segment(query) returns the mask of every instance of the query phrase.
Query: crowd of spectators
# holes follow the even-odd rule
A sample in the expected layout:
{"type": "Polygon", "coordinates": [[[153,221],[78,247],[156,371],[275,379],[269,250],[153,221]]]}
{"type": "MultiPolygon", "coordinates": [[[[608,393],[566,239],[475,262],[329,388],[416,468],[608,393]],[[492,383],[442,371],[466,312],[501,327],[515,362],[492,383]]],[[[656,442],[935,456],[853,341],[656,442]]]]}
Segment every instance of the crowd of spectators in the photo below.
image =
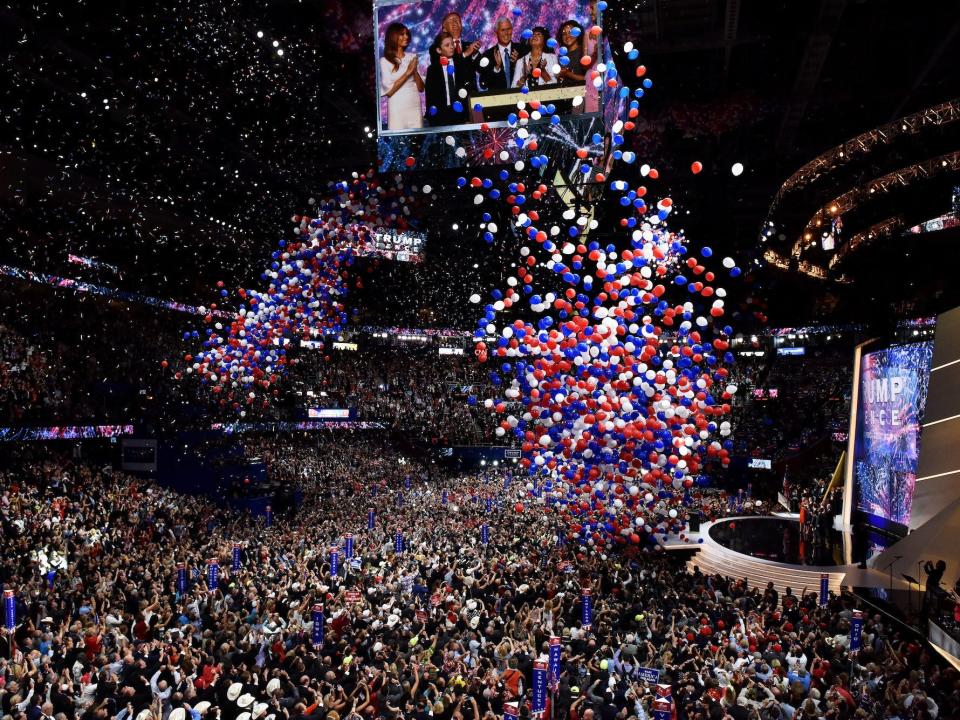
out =
{"type": "MultiPolygon", "coordinates": [[[[183,340],[182,332],[203,326],[198,318],[137,305],[69,293],[57,294],[21,283],[0,288],[0,422],[10,424],[50,425],[83,423],[179,423],[213,415],[230,419],[233,411],[226,409],[191,375],[178,382],[173,374],[184,365],[180,355],[198,350],[201,340],[183,340]],[[131,352],[126,342],[137,337],[137,352],[131,352]]],[[[437,344],[399,343],[360,337],[360,352],[333,350],[296,349],[297,365],[292,366],[273,404],[250,419],[303,419],[309,406],[351,408],[356,419],[379,421],[391,429],[438,444],[475,444],[493,441],[493,419],[488,413],[469,407],[465,399],[484,382],[484,371],[471,356],[438,355],[437,344]]]]}
{"type": "Polygon", "coordinates": [[[736,453],[743,456],[766,458],[776,461],[797,454],[819,442],[829,440],[835,432],[845,432],[849,418],[852,377],[852,354],[847,347],[810,348],[806,357],[774,356],[751,363],[747,361],[746,381],[738,395],[734,410],[734,436],[736,453]]]}
{"type": "Polygon", "coordinates": [[[71,293],[56,293],[17,282],[0,287],[0,372],[5,380],[0,384],[0,421],[7,424],[40,425],[143,422],[164,414],[187,412],[200,396],[195,387],[185,388],[172,381],[171,373],[162,372],[161,361],[180,348],[184,318],[178,314],[158,312],[152,308],[71,293]],[[128,344],[135,337],[135,350],[128,344]]]}
{"type": "Polygon", "coordinates": [[[494,443],[494,421],[490,413],[472,408],[467,403],[468,395],[483,395],[482,390],[489,389],[484,367],[478,364],[472,355],[439,355],[437,346],[432,343],[367,343],[358,352],[334,351],[323,358],[303,358],[311,367],[300,372],[306,383],[312,376],[316,378],[315,391],[319,404],[354,408],[359,419],[383,421],[392,429],[442,444],[494,443]]]}
{"type": "Polygon", "coordinates": [[[562,675],[549,696],[548,713],[571,720],[649,718],[656,688],[641,678],[640,668],[655,668],[671,690],[677,719],[948,718],[960,713],[960,676],[923,645],[867,612],[861,652],[849,652],[849,624],[855,600],[842,595],[820,608],[815,596],[751,587],[746,580],[690,573],[667,553],[632,547],[615,556],[556,540],[561,519],[529,496],[510,471],[426,477],[385,472],[372,453],[331,446],[326,462],[337,470],[321,481],[304,478],[304,502],[295,516],[275,518],[270,528],[257,518],[224,509],[199,496],[180,496],[144,480],[62,457],[47,448],[5,460],[0,523],[5,538],[0,580],[17,594],[19,623],[13,632],[0,632],[0,711],[12,720],[197,720],[482,719],[499,718],[507,702],[517,701],[521,718],[529,717],[533,666],[553,635],[562,639],[562,675]],[[352,532],[356,556],[331,573],[328,549],[341,543],[352,532]],[[311,607],[325,605],[324,645],[313,646],[311,607]],[[593,624],[582,623],[581,590],[593,589],[593,624]],[[206,566],[212,557],[219,560],[218,588],[208,588],[206,566]],[[186,563],[189,587],[178,591],[176,566],[186,563]],[[241,547],[239,570],[231,569],[234,542],[241,547]],[[489,527],[489,546],[481,542],[480,524],[489,527]],[[375,512],[375,529],[367,530],[368,508],[375,512]]]}

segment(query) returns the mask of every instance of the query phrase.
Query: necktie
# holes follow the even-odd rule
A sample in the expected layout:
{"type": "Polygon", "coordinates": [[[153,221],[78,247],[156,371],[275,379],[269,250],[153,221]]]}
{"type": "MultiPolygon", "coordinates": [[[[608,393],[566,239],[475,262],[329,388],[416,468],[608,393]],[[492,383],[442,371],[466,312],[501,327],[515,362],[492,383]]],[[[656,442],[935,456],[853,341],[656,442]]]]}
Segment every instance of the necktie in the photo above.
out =
{"type": "Polygon", "coordinates": [[[502,49],[503,57],[503,63],[506,79],[506,83],[509,88],[511,83],[510,60],[510,55],[508,46],[502,49]]]}
{"type": "Polygon", "coordinates": [[[456,52],[459,56],[462,52],[461,42],[458,38],[455,42],[456,42],[456,52]]]}

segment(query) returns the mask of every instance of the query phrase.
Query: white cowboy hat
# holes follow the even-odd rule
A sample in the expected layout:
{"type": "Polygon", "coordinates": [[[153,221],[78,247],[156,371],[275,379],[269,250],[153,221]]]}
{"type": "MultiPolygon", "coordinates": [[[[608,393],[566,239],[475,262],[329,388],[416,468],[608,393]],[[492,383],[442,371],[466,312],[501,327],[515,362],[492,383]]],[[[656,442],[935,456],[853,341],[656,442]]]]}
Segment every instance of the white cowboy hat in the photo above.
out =
{"type": "Polygon", "coordinates": [[[280,679],[275,677],[270,680],[266,685],[266,691],[269,696],[280,689],[281,684],[280,679]]]}
{"type": "Polygon", "coordinates": [[[186,715],[186,711],[181,707],[177,707],[179,708],[175,708],[169,713],[168,720],[185,720],[186,715]]]}
{"type": "Polygon", "coordinates": [[[147,708],[140,711],[136,716],[136,720],[147,720],[153,716],[149,708],[147,708]]]}
{"type": "Polygon", "coordinates": [[[251,714],[248,712],[242,712],[244,713],[240,713],[237,717],[236,720],[251,720],[251,714]]]}
{"type": "Polygon", "coordinates": [[[268,703],[255,703],[252,710],[251,715],[255,719],[265,714],[269,707],[268,703]]]}
{"type": "Polygon", "coordinates": [[[202,715],[210,708],[211,704],[209,701],[204,700],[197,703],[193,708],[197,712],[202,715]]]}
{"type": "Polygon", "coordinates": [[[246,708],[253,704],[255,697],[246,692],[237,699],[237,705],[242,708],[246,708]]]}
{"type": "Polygon", "coordinates": [[[390,614],[387,620],[387,626],[392,629],[400,620],[399,616],[395,614],[390,614]]]}
{"type": "Polygon", "coordinates": [[[237,700],[238,697],[242,694],[243,686],[241,683],[237,682],[230,685],[227,691],[227,699],[232,702],[237,700]]]}

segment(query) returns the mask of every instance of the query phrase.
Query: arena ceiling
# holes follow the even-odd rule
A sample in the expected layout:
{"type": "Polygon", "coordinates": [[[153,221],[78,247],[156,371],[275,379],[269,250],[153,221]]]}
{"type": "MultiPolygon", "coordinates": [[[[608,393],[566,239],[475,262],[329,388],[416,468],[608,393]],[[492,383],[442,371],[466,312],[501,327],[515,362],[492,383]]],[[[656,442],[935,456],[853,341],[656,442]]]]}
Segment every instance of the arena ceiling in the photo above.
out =
{"type": "MultiPolygon", "coordinates": [[[[0,260],[39,271],[67,273],[66,252],[90,256],[122,269],[115,282],[125,288],[200,303],[211,300],[217,281],[254,288],[271,249],[290,221],[328,182],[368,168],[375,162],[372,31],[369,4],[321,1],[254,3],[174,0],[142,7],[139,3],[22,5],[2,10],[5,74],[0,162],[0,260]]],[[[615,46],[632,39],[656,84],[641,106],[647,130],[636,142],[638,154],[661,170],[663,191],[677,200],[674,224],[753,268],[739,298],[745,315],[763,312],[775,323],[895,308],[926,287],[944,288],[953,242],[935,237],[924,250],[914,249],[902,282],[856,286],[903,257],[895,238],[846,266],[853,288],[767,267],[761,235],[774,197],[784,180],[813,157],[864,131],[960,96],[954,58],[960,55],[959,18],[948,3],[851,2],[831,0],[809,3],[755,0],[637,0],[610,3],[606,24],[615,46]],[[699,176],[688,171],[694,159],[705,165],[699,176]],[[729,169],[738,162],[746,169],[736,178],[729,169]]],[[[471,200],[453,190],[454,174],[431,173],[447,200],[422,211],[430,238],[424,265],[367,264],[355,301],[367,318],[401,323],[470,324],[467,296],[493,283],[509,269],[516,248],[508,243],[489,248],[482,240],[471,200]]],[[[618,217],[619,208],[600,205],[598,213],[618,217]]],[[[933,210],[939,201],[930,188],[924,199],[933,210]]],[[[932,292],[931,303],[946,303],[944,292],[932,292]]]]}

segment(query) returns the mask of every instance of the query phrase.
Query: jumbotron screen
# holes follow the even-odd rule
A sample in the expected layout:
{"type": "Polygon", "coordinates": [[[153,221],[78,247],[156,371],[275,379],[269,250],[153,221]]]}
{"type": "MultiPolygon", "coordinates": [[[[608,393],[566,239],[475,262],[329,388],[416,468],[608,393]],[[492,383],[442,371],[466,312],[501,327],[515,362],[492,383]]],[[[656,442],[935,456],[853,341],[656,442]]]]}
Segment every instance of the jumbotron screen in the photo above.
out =
{"type": "Polygon", "coordinates": [[[377,53],[378,131],[382,134],[403,134],[506,120],[509,113],[517,111],[517,100],[530,98],[556,103],[562,115],[599,111],[599,92],[588,79],[588,68],[597,61],[596,37],[587,32],[597,21],[595,0],[555,0],[545,3],[528,0],[413,0],[375,0],[375,33],[377,53]]]}
{"type": "Polygon", "coordinates": [[[922,422],[926,403],[933,347],[932,341],[890,347],[862,355],[860,363],[860,382],[854,454],[854,471],[857,509],[866,514],[877,524],[890,522],[905,526],[909,523],[917,473],[922,422]]]}

